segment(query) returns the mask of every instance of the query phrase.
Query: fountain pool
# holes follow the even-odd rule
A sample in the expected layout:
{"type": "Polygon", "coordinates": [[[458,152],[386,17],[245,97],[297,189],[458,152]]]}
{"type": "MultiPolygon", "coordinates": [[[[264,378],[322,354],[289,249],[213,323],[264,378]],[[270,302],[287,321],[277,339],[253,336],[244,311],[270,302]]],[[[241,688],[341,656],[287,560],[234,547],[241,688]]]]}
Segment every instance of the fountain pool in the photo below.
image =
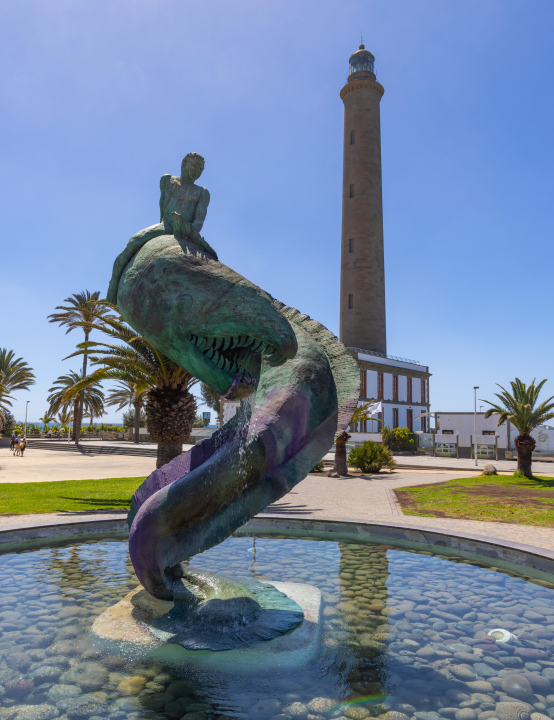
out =
{"type": "Polygon", "coordinates": [[[554,583],[521,575],[522,567],[499,566],[479,555],[472,559],[386,544],[305,537],[256,534],[231,538],[192,559],[191,566],[231,576],[316,586],[322,599],[316,646],[308,662],[291,668],[285,663],[269,671],[262,669],[215,671],[191,661],[164,664],[127,651],[114,654],[101,647],[90,629],[95,619],[137,586],[124,535],[65,542],[34,549],[23,548],[0,555],[0,631],[0,720],[130,720],[159,717],[190,720],[224,720],[231,717],[259,720],[320,720],[380,716],[387,720],[517,720],[554,718],[554,583]]]}

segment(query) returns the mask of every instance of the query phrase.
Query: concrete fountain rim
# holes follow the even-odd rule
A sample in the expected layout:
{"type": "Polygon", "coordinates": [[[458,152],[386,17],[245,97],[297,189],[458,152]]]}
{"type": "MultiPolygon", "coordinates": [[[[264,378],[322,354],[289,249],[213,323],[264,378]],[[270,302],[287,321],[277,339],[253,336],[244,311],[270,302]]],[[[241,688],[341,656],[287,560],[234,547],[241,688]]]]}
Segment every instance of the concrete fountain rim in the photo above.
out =
{"type": "MultiPolygon", "coordinates": [[[[392,521],[364,521],[353,519],[311,518],[285,514],[262,513],[249,521],[234,535],[249,535],[253,532],[278,534],[282,533],[304,535],[308,532],[319,537],[328,535],[330,539],[354,539],[385,543],[389,541],[399,548],[403,546],[414,548],[414,544],[435,553],[442,551],[451,551],[468,559],[476,555],[495,561],[498,566],[522,566],[528,574],[550,582],[554,582],[554,552],[546,549],[484,535],[459,531],[431,528],[422,523],[396,523],[392,521]]],[[[125,515],[111,514],[92,519],[81,520],[72,518],[14,526],[0,527],[0,551],[7,552],[17,549],[22,543],[36,547],[41,545],[41,541],[66,541],[85,537],[89,540],[104,534],[124,534],[128,531],[125,515]]]]}

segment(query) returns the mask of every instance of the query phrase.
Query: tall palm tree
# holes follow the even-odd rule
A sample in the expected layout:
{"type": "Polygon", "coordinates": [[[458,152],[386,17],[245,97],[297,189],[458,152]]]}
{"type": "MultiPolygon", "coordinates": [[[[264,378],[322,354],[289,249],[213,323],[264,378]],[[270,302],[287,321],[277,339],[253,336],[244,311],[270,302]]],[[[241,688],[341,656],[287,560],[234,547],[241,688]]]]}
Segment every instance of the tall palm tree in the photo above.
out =
{"type": "Polygon", "coordinates": [[[140,419],[141,411],[146,399],[149,388],[149,386],[141,386],[133,382],[123,381],[119,381],[116,387],[108,393],[106,405],[111,406],[117,406],[118,412],[130,406],[134,407],[134,443],[139,444],[140,419]]]}
{"type": "Polygon", "coordinates": [[[485,413],[485,419],[494,415],[499,415],[497,427],[509,420],[521,433],[513,440],[518,454],[518,461],[517,470],[527,477],[532,479],[532,452],[537,442],[530,434],[535,428],[554,417],[554,395],[537,406],[538,396],[547,379],[545,379],[535,386],[535,378],[528,387],[517,378],[511,382],[512,393],[508,392],[503,386],[497,385],[503,391],[494,395],[500,400],[500,404],[484,400],[490,407],[485,413]]]}
{"type": "MultiPolygon", "coordinates": [[[[343,476],[348,476],[348,471],[346,445],[351,436],[345,430],[336,437],[335,442],[335,454],[334,471],[343,476]]],[[[355,423],[370,419],[375,419],[369,414],[368,409],[371,403],[356,407],[349,424],[355,423]]]]}
{"type": "Polygon", "coordinates": [[[3,411],[7,411],[7,406],[11,406],[10,397],[7,392],[7,389],[3,381],[4,374],[0,372],[0,432],[3,432],[6,425],[6,417],[3,411]]]}
{"type": "Polygon", "coordinates": [[[18,390],[28,390],[30,386],[35,383],[35,376],[32,368],[21,358],[16,358],[13,350],[8,350],[5,348],[0,348],[0,377],[3,388],[2,393],[5,397],[18,390]]]}
{"type": "Polygon", "coordinates": [[[82,379],[82,375],[74,371],[70,371],[68,374],[60,376],[49,390],[50,395],[46,398],[50,404],[48,412],[53,415],[62,412],[67,412],[70,406],[73,406],[73,425],[75,431],[75,420],[80,410],[81,395],[83,398],[83,411],[95,415],[100,416],[103,412],[104,395],[101,389],[99,382],[90,383],[86,388],[80,388],[75,391],[75,387],[82,379]]]}
{"type": "MultiPolygon", "coordinates": [[[[61,311],[48,316],[49,323],[57,323],[67,328],[66,334],[77,328],[81,328],[85,335],[85,342],[88,342],[94,322],[98,325],[102,318],[113,317],[111,307],[102,302],[98,290],[92,293],[87,290],[65,298],[66,305],[58,306],[54,309],[61,311]]],[[[74,427],[75,443],[79,443],[81,426],[84,410],[84,394],[81,394],[77,413],[74,417],[74,427]]],[[[82,377],[86,377],[88,353],[83,352],[83,360],[82,377]]]]}
{"type": "Polygon", "coordinates": [[[196,414],[196,401],[189,389],[198,381],[173,361],[158,351],[155,347],[120,320],[111,319],[104,316],[99,323],[91,326],[102,331],[113,339],[115,343],[86,342],[79,345],[79,349],[74,356],[88,351],[92,363],[102,366],[75,385],[75,390],[80,390],[97,381],[112,380],[133,384],[145,392],[146,402],[147,427],[150,435],[158,444],[157,455],[157,467],[161,467],[182,452],[182,444],[189,437],[196,414]]]}

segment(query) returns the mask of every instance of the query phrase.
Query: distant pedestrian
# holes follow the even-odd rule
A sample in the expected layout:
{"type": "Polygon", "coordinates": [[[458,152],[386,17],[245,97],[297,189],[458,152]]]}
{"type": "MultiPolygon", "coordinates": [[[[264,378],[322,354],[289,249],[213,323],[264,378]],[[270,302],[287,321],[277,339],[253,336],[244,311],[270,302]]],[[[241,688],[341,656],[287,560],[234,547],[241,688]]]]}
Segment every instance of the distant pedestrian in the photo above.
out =
{"type": "Polygon", "coordinates": [[[19,436],[16,436],[14,440],[14,455],[18,455],[17,456],[20,454],[20,450],[19,446],[20,444],[20,440],[19,436]]]}
{"type": "Polygon", "coordinates": [[[12,433],[10,443],[10,449],[13,453],[15,449],[15,444],[16,436],[14,433],[12,433]]]}
{"type": "Polygon", "coordinates": [[[27,440],[25,436],[20,440],[19,447],[20,453],[20,456],[23,456],[25,448],[26,448],[27,444],[27,440]]]}

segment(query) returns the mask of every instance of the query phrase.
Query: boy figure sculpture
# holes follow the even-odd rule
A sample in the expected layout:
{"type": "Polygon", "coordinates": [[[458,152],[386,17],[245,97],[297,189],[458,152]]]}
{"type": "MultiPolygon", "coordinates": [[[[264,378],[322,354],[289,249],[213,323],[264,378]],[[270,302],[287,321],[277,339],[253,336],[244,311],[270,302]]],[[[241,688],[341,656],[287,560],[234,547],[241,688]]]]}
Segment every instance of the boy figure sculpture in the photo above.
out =
{"type": "Polygon", "coordinates": [[[196,153],[189,153],[182,161],[180,178],[167,174],[162,176],[160,183],[160,223],[163,223],[168,234],[173,234],[177,237],[182,237],[195,239],[200,237],[200,232],[206,217],[210,196],[207,189],[193,184],[201,175],[204,169],[204,158],[196,153]]]}
{"type": "Polygon", "coordinates": [[[139,231],[129,241],[126,248],[119,254],[114,263],[113,271],[107,295],[108,301],[117,306],[117,289],[120,278],[126,266],[133,256],[150,240],[161,235],[173,235],[180,239],[189,240],[217,260],[217,254],[199,233],[205,220],[210,199],[208,190],[194,183],[200,177],[204,169],[204,158],[196,153],[188,153],[182,161],[180,178],[167,174],[162,176],[160,183],[160,223],[139,231]]]}

